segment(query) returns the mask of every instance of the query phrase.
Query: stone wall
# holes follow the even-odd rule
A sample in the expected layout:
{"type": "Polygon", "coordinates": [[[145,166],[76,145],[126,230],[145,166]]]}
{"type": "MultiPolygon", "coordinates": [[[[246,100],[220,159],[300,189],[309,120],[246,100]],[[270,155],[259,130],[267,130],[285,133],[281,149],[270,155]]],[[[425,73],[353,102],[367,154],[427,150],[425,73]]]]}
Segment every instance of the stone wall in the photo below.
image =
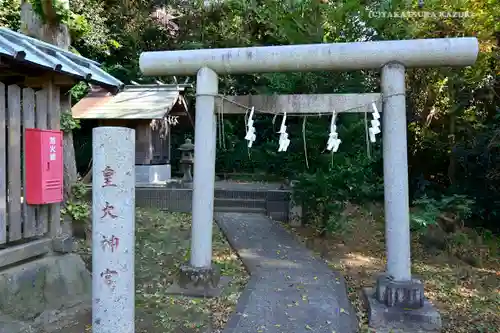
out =
{"type": "Polygon", "coordinates": [[[0,271],[0,333],[15,333],[48,332],[52,331],[49,327],[58,327],[70,323],[76,314],[89,311],[91,307],[91,276],[81,258],[75,254],[47,256],[0,271]]]}
{"type": "MultiPolygon", "coordinates": [[[[231,211],[238,211],[237,208],[241,208],[241,212],[250,212],[250,209],[260,208],[270,217],[279,221],[288,221],[290,215],[291,195],[291,191],[287,190],[243,190],[215,189],[215,201],[216,209],[223,212],[225,208],[231,208],[231,211]]],[[[192,203],[192,189],[186,188],[169,188],[157,186],[150,186],[146,187],[136,187],[136,207],[149,208],[151,207],[166,211],[191,213],[192,203]]]]}

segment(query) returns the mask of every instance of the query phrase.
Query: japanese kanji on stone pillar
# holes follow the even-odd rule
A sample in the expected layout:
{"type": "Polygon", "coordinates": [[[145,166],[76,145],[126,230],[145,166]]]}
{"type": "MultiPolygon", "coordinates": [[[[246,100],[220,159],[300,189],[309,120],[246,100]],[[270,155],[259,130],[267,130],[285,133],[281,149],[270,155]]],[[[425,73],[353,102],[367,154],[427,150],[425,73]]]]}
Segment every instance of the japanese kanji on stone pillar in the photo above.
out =
{"type": "Polygon", "coordinates": [[[92,197],[93,201],[92,228],[92,270],[93,274],[92,289],[93,307],[92,305],[93,333],[104,333],[111,332],[134,333],[135,286],[134,281],[135,208],[135,133],[133,129],[118,127],[98,127],[93,130],[93,172],[92,197]]]}

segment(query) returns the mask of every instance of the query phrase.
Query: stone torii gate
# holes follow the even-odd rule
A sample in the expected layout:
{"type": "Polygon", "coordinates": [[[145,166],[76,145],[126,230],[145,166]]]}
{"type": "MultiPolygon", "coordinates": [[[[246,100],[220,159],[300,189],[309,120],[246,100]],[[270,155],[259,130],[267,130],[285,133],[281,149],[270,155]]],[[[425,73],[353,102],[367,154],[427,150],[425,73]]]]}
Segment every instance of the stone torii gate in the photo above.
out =
{"type": "Polygon", "coordinates": [[[192,249],[189,272],[211,276],[211,265],[216,143],[216,95],[218,91],[218,75],[252,73],[314,71],[347,71],[367,69],[381,69],[381,89],[383,105],[382,117],[385,214],[387,265],[386,273],[378,280],[375,291],[367,290],[371,326],[382,326],[389,321],[403,321],[410,317],[423,319],[428,327],[436,327],[440,325],[439,315],[424,298],[422,282],[412,278],[411,270],[407,150],[407,134],[405,88],[405,69],[415,67],[466,66],[475,64],[479,49],[477,38],[453,38],[303,45],[146,52],[140,55],[140,69],[147,76],[193,75],[197,72],[196,93],[195,152],[193,195],[192,249]]]}

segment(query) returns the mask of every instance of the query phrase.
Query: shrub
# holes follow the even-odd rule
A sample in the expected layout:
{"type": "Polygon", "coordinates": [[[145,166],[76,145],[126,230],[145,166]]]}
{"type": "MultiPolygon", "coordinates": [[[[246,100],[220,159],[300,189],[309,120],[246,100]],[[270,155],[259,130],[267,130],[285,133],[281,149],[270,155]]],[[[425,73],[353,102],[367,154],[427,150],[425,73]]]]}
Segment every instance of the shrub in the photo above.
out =
{"type": "Polygon", "coordinates": [[[341,229],[340,223],[342,219],[340,215],[344,208],[346,202],[361,203],[374,200],[380,200],[383,196],[383,184],[382,179],[376,171],[379,159],[372,160],[362,153],[358,153],[354,156],[339,154],[334,157],[334,162],[323,170],[319,169],[314,173],[305,173],[299,176],[294,187],[293,200],[301,204],[303,208],[306,222],[313,224],[324,234],[328,232],[335,232],[341,229]]]}

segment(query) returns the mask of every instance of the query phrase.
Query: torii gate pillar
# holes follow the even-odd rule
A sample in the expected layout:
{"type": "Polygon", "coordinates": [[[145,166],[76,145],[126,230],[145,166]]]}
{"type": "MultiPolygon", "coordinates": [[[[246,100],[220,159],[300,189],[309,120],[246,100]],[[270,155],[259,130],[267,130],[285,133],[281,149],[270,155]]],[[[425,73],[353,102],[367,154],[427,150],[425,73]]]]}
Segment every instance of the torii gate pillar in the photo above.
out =
{"type": "MultiPolygon", "coordinates": [[[[198,74],[197,93],[217,92],[216,75],[252,73],[281,72],[382,69],[382,97],[384,102],[382,127],[383,141],[385,211],[387,254],[387,271],[378,280],[375,290],[367,289],[365,294],[368,301],[370,327],[403,329],[408,321],[413,329],[419,327],[428,331],[440,329],[441,323],[439,314],[425,299],[423,293],[423,283],[411,277],[407,151],[405,89],[405,67],[469,66],[475,63],[478,54],[479,46],[476,38],[445,38],[432,39],[324,44],[316,44],[242,48],[147,52],[140,54],[140,68],[144,75],[157,76],[198,74]]],[[[195,131],[195,174],[193,199],[200,202],[193,202],[193,232],[192,265],[206,265],[199,270],[208,269],[211,262],[211,231],[213,216],[213,186],[204,184],[214,180],[215,153],[200,150],[212,146],[216,131],[213,123],[214,99],[197,96],[197,115],[195,131]]]]}
{"type": "Polygon", "coordinates": [[[389,63],[382,68],[381,83],[382,96],[385,96],[383,101],[382,124],[384,187],[384,194],[386,231],[387,273],[398,281],[411,281],[410,238],[408,169],[407,144],[406,104],[405,95],[405,67],[398,63],[389,63]]]}
{"type": "Polygon", "coordinates": [[[201,268],[210,268],[212,257],[212,223],[206,223],[213,220],[214,200],[210,199],[214,197],[215,183],[216,138],[215,96],[218,92],[218,77],[216,73],[208,68],[204,67],[199,70],[197,74],[196,89],[196,109],[195,133],[193,195],[192,200],[192,239],[190,263],[192,267],[201,268]]]}

